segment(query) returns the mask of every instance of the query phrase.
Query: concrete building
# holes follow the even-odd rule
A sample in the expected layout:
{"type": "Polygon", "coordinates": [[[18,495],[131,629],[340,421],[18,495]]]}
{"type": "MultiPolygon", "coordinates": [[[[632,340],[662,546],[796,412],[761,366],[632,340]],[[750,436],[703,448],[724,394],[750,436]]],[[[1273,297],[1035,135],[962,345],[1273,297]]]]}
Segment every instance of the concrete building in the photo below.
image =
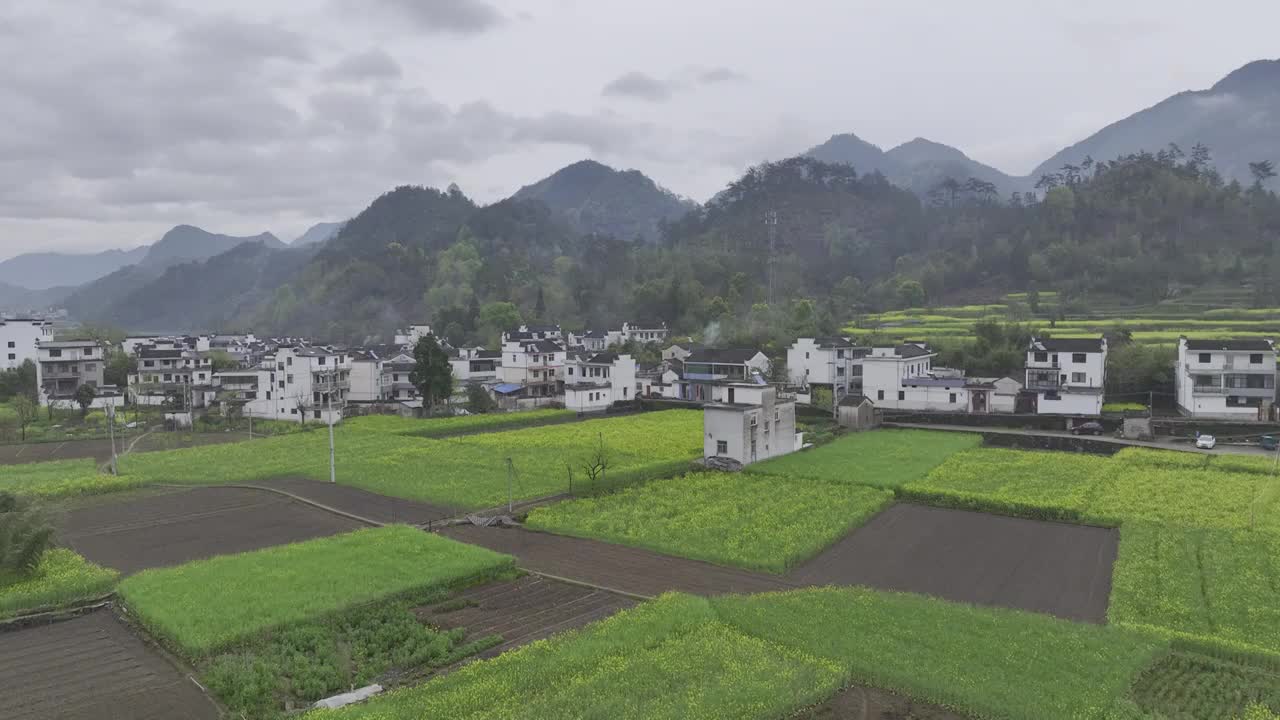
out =
{"type": "Polygon", "coordinates": [[[703,349],[692,353],[686,357],[676,383],[678,388],[677,398],[699,402],[722,402],[733,404],[737,402],[735,387],[741,385],[766,385],[769,368],[768,358],[762,352],[752,349],[731,349],[723,350],[703,349]]]}
{"type": "Polygon", "coordinates": [[[662,351],[662,360],[665,362],[684,362],[689,356],[695,352],[707,349],[704,344],[686,339],[672,344],[662,351]]]}
{"type": "Polygon", "coordinates": [[[398,346],[402,346],[413,347],[423,337],[433,335],[432,329],[430,325],[410,325],[407,330],[397,330],[394,336],[394,344],[398,346]]]}
{"type": "Polygon", "coordinates": [[[505,385],[517,385],[524,389],[518,395],[527,398],[552,398],[563,394],[564,372],[566,350],[559,344],[550,340],[509,340],[503,343],[501,362],[497,369],[498,379],[505,385]]]}
{"type": "Polygon", "coordinates": [[[922,343],[905,343],[897,346],[874,347],[862,359],[862,393],[880,409],[942,410],[963,407],[959,397],[952,398],[956,387],[964,388],[964,378],[943,379],[945,382],[933,382],[939,379],[932,376],[932,362],[937,354],[922,343]],[[933,401],[946,400],[934,406],[933,401]]]}
{"type": "Polygon", "coordinates": [[[1026,368],[1025,391],[1033,395],[1034,411],[1039,414],[1056,414],[1096,416],[1101,414],[1104,398],[1107,346],[1105,338],[1048,338],[1038,339],[1033,337],[1026,353],[1026,368]]]}
{"type": "Polygon", "coordinates": [[[68,341],[40,340],[37,345],[37,383],[40,404],[71,408],[77,406],[74,399],[75,390],[83,384],[99,389],[104,385],[105,346],[94,340],[74,340],[68,341]]]}
{"type": "Polygon", "coordinates": [[[660,343],[667,341],[669,333],[665,322],[654,320],[633,323],[624,321],[620,334],[622,342],[633,341],[643,344],[660,343]]]}
{"type": "Polygon", "coordinates": [[[52,341],[54,337],[53,324],[50,320],[35,318],[0,318],[0,370],[16,368],[28,360],[34,363],[38,361],[38,343],[42,341],[52,341]]]}
{"type": "Polygon", "coordinates": [[[416,361],[409,352],[401,352],[384,360],[381,367],[381,382],[385,398],[392,400],[412,400],[418,397],[417,387],[411,382],[411,375],[416,366],[416,361]]]}
{"type": "Polygon", "coordinates": [[[606,411],[613,403],[634,400],[636,389],[636,362],[629,354],[598,353],[566,363],[564,391],[566,408],[580,412],[606,411]]]}
{"type": "Polygon", "coordinates": [[[184,410],[189,404],[198,407],[202,405],[203,392],[214,387],[212,361],[208,354],[181,347],[179,341],[149,345],[137,345],[133,348],[137,355],[137,371],[129,375],[128,395],[131,402],[144,406],[160,406],[168,399],[175,399],[184,410]]]}
{"type": "Polygon", "coordinates": [[[454,379],[458,385],[463,385],[475,383],[490,383],[498,381],[498,374],[502,359],[502,352],[498,350],[487,350],[483,348],[457,348],[450,360],[454,379]]]}
{"type": "Polygon", "coordinates": [[[1195,417],[1246,420],[1267,419],[1276,397],[1276,351],[1272,341],[1263,339],[1231,340],[1192,340],[1182,337],[1179,341],[1175,377],[1178,410],[1183,414],[1195,417]]]}
{"type": "Polygon", "coordinates": [[[863,358],[868,354],[869,348],[856,347],[849,339],[838,337],[819,337],[815,338],[800,338],[788,349],[787,358],[788,378],[793,385],[809,387],[818,386],[833,391],[837,400],[847,394],[862,390],[863,358]]]}
{"type": "Polygon", "coordinates": [[[775,388],[767,386],[742,386],[737,389],[735,402],[711,403],[704,406],[704,456],[731,459],[744,465],[793,452],[802,447],[803,438],[795,432],[795,400],[779,397],[775,388]]]}
{"type": "Polygon", "coordinates": [[[329,424],[340,423],[350,387],[351,357],[347,352],[329,347],[290,346],[279,348],[271,361],[274,366],[272,373],[273,390],[271,398],[253,406],[255,416],[300,422],[315,420],[329,424]],[[269,410],[265,415],[257,414],[262,410],[269,410]]]}
{"type": "Polygon", "coordinates": [[[348,401],[355,403],[370,403],[379,402],[387,398],[386,392],[383,386],[383,367],[384,359],[378,350],[369,347],[351,351],[351,368],[348,401]]]}

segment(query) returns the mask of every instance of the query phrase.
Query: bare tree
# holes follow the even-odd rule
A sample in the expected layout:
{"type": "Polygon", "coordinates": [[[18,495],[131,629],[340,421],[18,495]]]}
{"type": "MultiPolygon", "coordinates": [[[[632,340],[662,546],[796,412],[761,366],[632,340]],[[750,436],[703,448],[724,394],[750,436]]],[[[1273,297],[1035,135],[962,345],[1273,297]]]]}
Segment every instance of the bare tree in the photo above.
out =
{"type": "Polygon", "coordinates": [[[39,408],[37,404],[30,396],[25,393],[19,393],[13,400],[11,404],[17,417],[17,420],[21,430],[21,438],[25,443],[25,433],[26,427],[36,420],[39,408]]]}
{"type": "Polygon", "coordinates": [[[602,481],[606,478],[607,468],[609,467],[610,461],[601,435],[598,436],[598,443],[595,449],[582,466],[593,487],[598,479],[602,481]]]}

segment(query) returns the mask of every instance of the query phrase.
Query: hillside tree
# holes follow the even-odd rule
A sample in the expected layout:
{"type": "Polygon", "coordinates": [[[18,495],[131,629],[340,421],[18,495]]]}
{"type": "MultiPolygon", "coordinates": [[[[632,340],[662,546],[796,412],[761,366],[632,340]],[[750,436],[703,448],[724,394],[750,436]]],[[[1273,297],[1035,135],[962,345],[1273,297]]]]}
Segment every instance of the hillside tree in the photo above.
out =
{"type": "Polygon", "coordinates": [[[429,411],[433,411],[438,403],[449,399],[452,394],[454,381],[449,356],[443,349],[433,335],[425,335],[418,340],[413,351],[415,364],[409,378],[429,411]]]}

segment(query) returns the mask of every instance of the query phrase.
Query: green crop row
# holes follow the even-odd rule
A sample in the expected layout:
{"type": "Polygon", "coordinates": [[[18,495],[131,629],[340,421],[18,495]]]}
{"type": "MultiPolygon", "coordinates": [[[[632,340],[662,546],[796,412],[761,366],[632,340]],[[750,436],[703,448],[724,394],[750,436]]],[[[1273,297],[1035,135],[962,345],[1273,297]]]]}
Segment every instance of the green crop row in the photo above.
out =
{"type": "Polygon", "coordinates": [[[16,575],[0,572],[0,619],[11,616],[70,606],[79,602],[99,597],[111,591],[118,576],[118,572],[91,563],[69,549],[55,548],[44,553],[36,570],[30,574],[16,575]]]}
{"type": "Polygon", "coordinates": [[[977,447],[982,438],[974,433],[915,430],[906,429],[852,434],[816,448],[749,465],[747,472],[794,477],[812,478],[885,488],[895,488],[918,479],[956,452],[977,447]]]}
{"type": "Polygon", "coordinates": [[[431,438],[508,429],[569,420],[577,416],[576,412],[560,409],[544,409],[520,412],[481,414],[441,418],[419,419],[405,418],[394,415],[374,415],[355,418],[345,421],[353,429],[375,432],[383,432],[431,438]]]}
{"type": "Polygon", "coordinates": [[[814,480],[754,473],[734,474],[709,472],[658,480],[619,493],[539,508],[529,515],[528,526],[562,534],[599,539],[717,563],[780,573],[813,556],[888,505],[893,497],[891,491],[826,480],[814,480]]]}
{"type": "Polygon", "coordinates": [[[171,568],[146,570],[121,582],[120,595],[146,628],[192,658],[225,648],[273,629],[347,610],[359,604],[389,599],[409,593],[466,583],[512,571],[515,561],[510,557],[403,526],[389,526],[235,555],[220,556],[171,568]]]}

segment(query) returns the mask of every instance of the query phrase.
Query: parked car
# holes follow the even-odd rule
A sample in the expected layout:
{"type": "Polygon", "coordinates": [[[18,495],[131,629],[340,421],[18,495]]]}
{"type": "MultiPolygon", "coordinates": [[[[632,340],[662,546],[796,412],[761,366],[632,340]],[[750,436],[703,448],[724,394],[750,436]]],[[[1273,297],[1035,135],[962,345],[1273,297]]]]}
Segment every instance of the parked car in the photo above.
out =
{"type": "Polygon", "coordinates": [[[1278,448],[1277,438],[1273,435],[1265,435],[1260,438],[1259,444],[1261,448],[1268,451],[1274,451],[1278,448]]]}
{"type": "Polygon", "coordinates": [[[1104,434],[1104,429],[1100,422],[1093,421],[1088,421],[1073,427],[1071,431],[1073,435],[1083,435],[1088,434],[1098,436],[1104,434]]]}
{"type": "Polygon", "coordinates": [[[1216,438],[1214,435],[1199,435],[1196,440],[1195,446],[1200,449],[1213,449],[1216,445],[1216,438]]]}

